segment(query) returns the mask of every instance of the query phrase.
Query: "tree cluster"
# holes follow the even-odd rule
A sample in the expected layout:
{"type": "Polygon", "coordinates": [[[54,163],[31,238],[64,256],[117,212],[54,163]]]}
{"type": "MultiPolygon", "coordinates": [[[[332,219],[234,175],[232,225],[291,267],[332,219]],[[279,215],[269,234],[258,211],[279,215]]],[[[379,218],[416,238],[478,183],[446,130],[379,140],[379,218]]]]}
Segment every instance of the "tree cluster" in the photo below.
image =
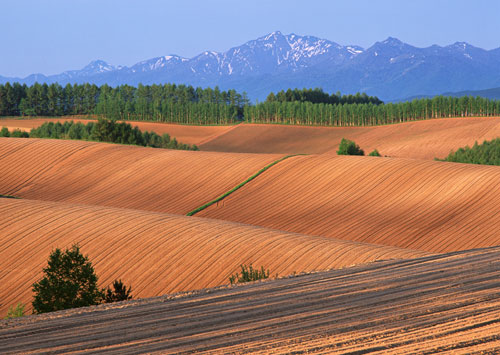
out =
{"type": "Polygon", "coordinates": [[[192,124],[228,124],[242,119],[243,107],[249,103],[245,93],[239,94],[234,90],[222,91],[217,88],[195,88],[191,86],[170,84],[146,86],[139,84],[137,88],[127,85],[112,87],[105,85],[99,87],[93,84],[67,84],[64,88],[58,84],[42,84],[36,83],[31,86],[7,83],[0,86],[0,116],[52,116],[75,115],[97,115],[108,118],[134,120],[146,120],[192,124]]]}
{"type": "Polygon", "coordinates": [[[98,278],[92,265],[87,256],[82,255],[78,245],[73,245],[72,248],[62,251],[58,247],[50,254],[47,267],[43,269],[44,277],[33,285],[34,298],[32,304],[35,313],[43,313],[73,308],[77,308],[105,303],[109,303],[127,300],[132,298],[130,286],[127,288],[120,280],[116,280],[112,283],[113,288],[101,289],[97,286],[98,278]]]}
{"type": "MultiPolygon", "coordinates": [[[[365,153],[364,150],[359,147],[354,141],[343,138],[342,139],[339,145],[337,152],[338,155],[355,155],[364,156],[365,153]]],[[[381,156],[377,149],[374,149],[373,151],[368,154],[368,156],[374,156],[379,157],[381,156]]]]}
{"type": "Polygon", "coordinates": [[[500,166],[500,138],[497,138],[490,141],[485,141],[481,144],[476,143],[471,147],[467,146],[464,148],[460,148],[455,152],[448,154],[450,155],[443,160],[450,162],[469,163],[474,164],[495,165],[500,166]]]}
{"type": "Polygon", "coordinates": [[[300,90],[296,88],[296,89],[281,90],[276,94],[270,93],[266,99],[266,102],[309,102],[315,104],[319,103],[336,105],[339,104],[366,104],[371,103],[377,105],[384,103],[381,100],[373,96],[369,96],[365,93],[357,93],[354,95],[341,95],[339,91],[335,94],[331,94],[325,93],[321,88],[309,89],[304,88],[300,90]]]}
{"type": "Polygon", "coordinates": [[[79,122],[67,121],[63,123],[46,122],[37,128],[33,128],[28,136],[34,138],[72,139],[79,140],[88,140],[102,142],[106,142],[144,146],[159,148],[190,150],[199,150],[195,145],[191,146],[186,144],[180,143],[174,138],[173,139],[167,134],[159,135],[154,132],[141,132],[137,126],[133,128],[130,124],[123,122],[120,123],[113,120],[100,119],[96,122],[91,122],[84,124],[79,122]]]}

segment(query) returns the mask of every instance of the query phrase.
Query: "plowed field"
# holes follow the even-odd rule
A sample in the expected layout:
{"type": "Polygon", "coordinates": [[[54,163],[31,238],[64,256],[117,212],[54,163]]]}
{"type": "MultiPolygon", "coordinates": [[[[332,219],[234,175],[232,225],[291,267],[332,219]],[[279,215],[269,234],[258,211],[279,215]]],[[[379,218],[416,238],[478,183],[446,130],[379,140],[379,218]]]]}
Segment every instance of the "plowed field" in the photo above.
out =
{"type": "Polygon", "coordinates": [[[500,248],[489,249],[426,257],[412,260],[381,262],[350,268],[208,291],[176,297],[167,297],[67,311],[0,322],[0,352],[66,352],[89,351],[114,354],[132,354],[145,353],[180,354],[196,352],[215,353],[255,353],[270,354],[308,353],[371,354],[419,354],[442,353],[451,354],[500,353],[500,347],[500,289],[498,278],[500,271],[500,248]]]}
{"type": "Polygon", "coordinates": [[[197,216],[228,220],[306,234],[326,236],[371,243],[436,252],[445,252],[500,245],[500,167],[406,159],[323,155],[292,157],[276,165],[219,203],[199,212],[197,216]]]}
{"type": "Polygon", "coordinates": [[[280,155],[232,154],[204,152],[169,150],[90,142],[57,140],[0,138],[0,194],[40,200],[61,201],[184,214],[217,197],[235,186],[268,164],[281,157],[280,155]]]}
{"type": "Polygon", "coordinates": [[[335,153],[342,138],[347,138],[353,140],[364,149],[367,154],[374,149],[378,149],[381,154],[393,157],[399,157],[425,159],[445,158],[450,152],[466,145],[473,145],[476,140],[480,142],[500,137],[500,118],[447,118],[372,127],[316,127],[240,124],[233,129],[201,145],[200,149],[210,151],[265,153],[281,153],[294,154],[298,153],[317,154],[328,152],[335,153]]]}
{"type": "Polygon", "coordinates": [[[20,302],[30,305],[32,300],[31,285],[41,276],[51,250],[56,247],[64,248],[78,242],[83,253],[89,255],[103,286],[110,285],[114,279],[120,278],[127,284],[132,284],[134,298],[157,296],[172,292],[192,290],[226,284],[230,275],[238,271],[239,265],[253,263],[256,267],[265,266],[273,274],[287,275],[298,272],[342,267],[381,259],[406,258],[425,255],[421,252],[288,233],[226,222],[132,210],[49,202],[0,198],[0,295],[0,318],[5,315],[8,306],[20,302]]]}
{"type": "MultiPolygon", "coordinates": [[[[187,144],[194,144],[198,145],[215,138],[219,135],[224,133],[234,128],[236,126],[190,126],[174,124],[135,121],[126,121],[133,126],[138,126],[141,131],[152,131],[161,135],[167,132],[172,138],[176,138],[179,142],[187,144]]],[[[0,119],[0,128],[7,127],[11,130],[19,129],[28,131],[41,125],[46,122],[61,122],[70,121],[81,122],[85,124],[93,120],[74,118],[52,118],[30,119],[0,119]]]]}
{"type": "MultiPolygon", "coordinates": [[[[394,157],[425,159],[444,158],[452,151],[464,146],[500,137],[500,118],[446,118],[371,127],[314,127],[259,124],[242,124],[231,126],[194,126],[158,123],[128,121],[131,125],[136,125],[142,130],[154,131],[160,134],[168,133],[182,143],[195,144],[206,151],[252,153],[307,154],[335,153],[342,138],[352,139],[368,153],[377,148],[381,154],[394,157]]],[[[11,129],[18,128],[27,130],[38,126],[47,121],[64,121],[69,119],[31,119],[27,120],[11,119],[0,119],[0,128],[5,125],[11,129]]],[[[89,122],[82,118],[74,121],[89,122]]]]}

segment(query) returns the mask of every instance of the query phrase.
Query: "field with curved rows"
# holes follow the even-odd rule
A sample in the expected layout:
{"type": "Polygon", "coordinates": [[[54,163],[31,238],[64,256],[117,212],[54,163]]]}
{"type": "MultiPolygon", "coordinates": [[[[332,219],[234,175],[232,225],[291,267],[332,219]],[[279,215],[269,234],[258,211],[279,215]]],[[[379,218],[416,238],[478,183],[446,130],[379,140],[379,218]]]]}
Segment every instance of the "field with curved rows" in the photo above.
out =
{"type": "Polygon", "coordinates": [[[91,142],[58,140],[0,138],[0,194],[17,196],[30,199],[71,202],[184,214],[217,197],[238,184],[268,164],[281,157],[280,155],[232,154],[212,152],[201,152],[170,150],[91,142]]]}
{"type": "Polygon", "coordinates": [[[335,156],[322,155],[292,157],[276,165],[216,205],[207,208],[196,215],[206,217],[233,221],[300,233],[333,237],[363,242],[436,252],[445,252],[500,245],[500,209],[500,167],[406,159],[350,156],[335,156]]]}
{"type": "MultiPolygon", "coordinates": [[[[472,118],[457,118],[435,119],[372,127],[316,127],[262,124],[243,124],[228,126],[192,126],[152,122],[128,121],[133,126],[137,125],[141,130],[153,131],[159,134],[168,133],[182,143],[198,145],[201,150],[208,151],[250,153],[309,154],[335,153],[342,138],[347,138],[356,141],[367,153],[377,148],[381,154],[394,157],[425,159],[443,158],[453,151],[466,145],[472,146],[475,141],[491,140],[500,136],[500,118],[472,118]]],[[[0,128],[4,125],[10,128],[30,129],[38,126],[47,121],[64,121],[68,118],[43,118],[39,119],[0,119],[0,128]]],[[[83,119],[74,119],[85,123],[90,121],[83,119]]]]}
{"type": "Polygon", "coordinates": [[[498,276],[500,272],[500,247],[443,255],[432,256],[409,260],[389,261],[289,278],[256,283],[229,288],[214,289],[171,297],[163,297],[54,313],[0,322],[0,352],[43,352],[56,351],[68,353],[86,351],[114,354],[132,354],[147,353],[180,354],[198,352],[210,353],[295,354],[303,353],[374,354],[427,354],[434,353],[463,354],[500,353],[500,305],[498,276]]]}
{"type": "MultiPolygon", "coordinates": [[[[192,145],[193,144],[198,145],[213,139],[222,134],[234,128],[236,126],[198,126],[173,124],[153,122],[133,121],[126,121],[133,126],[138,126],[141,131],[153,131],[160,135],[167,133],[173,138],[176,138],[179,142],[192,145]]],[[[27,131],[40,126],[46,122],[60,122],[71,121],[71,120],[85,124],[96,120],[68,117],[66,118],[49,118],[27,119],[10,119],[0,118],[0,128],[6,127],[10,130],[18,129],[27,131]]]]}
{"type": "Polygon", "coordinates": [[[0,198],[0,292],[0,317],[4,316],[8,307],[19,301],[30,305],[32,299],[31,286],[41,275],[51,251],[55,247],[64,248],[78,242],[83,253],[88,255],[94,265],[102,286],[110,285],[114,279],[120,278],[127,284],[132,284],[134,298],[151,297],[179,291],[193,290],[227,284],[229,276],[237,271],[242,263],[268,267],[271,274],[288,275],[299,272],[343,267],[375,260],[423,256],[422,252],[295,234],[227,222],[133,210],[28,200],[0,198]]]}
{"type": "Polygon", "coordinates": [[[233,129],[199,146],[201,150],[212,151],[260,153],[281,153],[294,154],[298,153],[317,154],[328,152],[335,153],[342,138],[352,139],[368,153],[374,149],[378,149],[381,154],[393,157],[399,157],[425,159],[444,158],[452,151],[466,145],[473,145],[475,141],[489,140],[500,136],[500,118],[446,118],[371,127],[314,127],[258,124],[240,124],[233,129]]]}

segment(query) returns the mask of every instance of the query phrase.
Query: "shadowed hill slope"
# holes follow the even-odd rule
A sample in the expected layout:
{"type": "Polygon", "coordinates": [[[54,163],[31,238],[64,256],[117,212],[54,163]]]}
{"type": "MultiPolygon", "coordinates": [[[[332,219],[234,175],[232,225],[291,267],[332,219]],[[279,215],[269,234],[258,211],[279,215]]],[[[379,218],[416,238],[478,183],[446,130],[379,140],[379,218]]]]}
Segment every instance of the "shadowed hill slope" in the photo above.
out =
{"type": "Polygon", "coordinates": [[[500,305],[498,276],[500,272],[500,247],[406,260],[379,262],[356,267],[252,284],[188,294],[73,310],[0,322],[0,349],[1,353],[40,351],[76,352],[81,351],[115,354],[134,354],[145,353],[180,354],[196,352],[215,353],[268,353],[408,354],[451,353],[455,354],[496,353],[500,352],[500,305]]]}
{"type": "Polygon", "coordinates": [[[265,266],[272,274],[288,275],[297,272],[343,267],[375,260],[397,258],[409,258],[426,254],[418,251],[405,250],[289,233],[227,222],[133,210],[49,202],[0,198],[0,292],[0,317],[4,316],[9,306],[19,302],[30,304],[32,299],[31,285],[40,278],[51,251],[56,247],[63,248],[79,243],[82,253],[88,254],[103,287],[110,285],[118,277],[131,286],[134,297],[148,297],[227,284],[229,276],[239,270],[239,265],[253,263],[255,267],[265,266]]]}
{"type": "Polygon", "coordinates": [[[268,164],[280,158],[280,155],[234,154],[207,152],[191,152],[149,148],[92,142],[59,140],[0,138],[0,194],[17,196],[22,198],[80,203],[184,214],[217,197],[235,186],[268,164]]]}
{"type": "Polygon", "coordinates": [[[489,140],[500,136],[500,118],[447,118],[371,127],[316,127],[252,124],[241,124],[221,135],[200,145],[200,150],[213,151],[257,153],[317,154],[329,152],[334,154],[342,138],[352,139],[368,153],[374,149],[378,149],[381,154],[386,156],[425,159],[444,158],[451,151],[466,145],[473,145],[475,141],[489,140]]]}
{"type": "Polygon", "coordinates": [[[500,167],[390,158],[319,155],[292,157],[273,167],[216,205],[211,206],[196,215],[200,216],[233,221],[300,233],[333,237],[363,242],[436,252],[445,252],[500,245],[500,167]]]}

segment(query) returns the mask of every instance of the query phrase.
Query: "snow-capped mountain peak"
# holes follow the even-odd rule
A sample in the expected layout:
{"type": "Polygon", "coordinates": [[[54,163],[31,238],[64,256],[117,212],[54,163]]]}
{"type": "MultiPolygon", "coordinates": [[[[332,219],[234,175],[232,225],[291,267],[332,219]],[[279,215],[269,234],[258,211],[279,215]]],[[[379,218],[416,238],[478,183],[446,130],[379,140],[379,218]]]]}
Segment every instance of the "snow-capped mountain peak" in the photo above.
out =
{"type": "Polygon", "coordinates": [[[29,84],[36,82],[58,83],[62,85],[69,83],[93,83],[100,85],[171,83],[187,84],[195,86],[208,86],[247,91],[251,98],[264,99],[270,91],[298,87],[321,87],[326,91],[333,92],[354,93],[359,91],[378,96],[382,99],[391,99],[416,95],[500,87],[500,49],[486,50],[475,47],[465,42],[458,42],[444,47],[435,45],[424,48],[417,48],[392,37],[376,43],[367,49],[354,45],[341,45],[332,41],[312,36],[303,36],[295,33],[285,34],[275,31],[222,52],[207,50],[191,58],[184,58],[173,54],[153,58],[139,62],[129,67],[113,66],[101,60],[93,61],[80,70],[73,70],[50,76],[33,74],[23,79],[0,77],[0,82],[19,82],[29,84]]]}

